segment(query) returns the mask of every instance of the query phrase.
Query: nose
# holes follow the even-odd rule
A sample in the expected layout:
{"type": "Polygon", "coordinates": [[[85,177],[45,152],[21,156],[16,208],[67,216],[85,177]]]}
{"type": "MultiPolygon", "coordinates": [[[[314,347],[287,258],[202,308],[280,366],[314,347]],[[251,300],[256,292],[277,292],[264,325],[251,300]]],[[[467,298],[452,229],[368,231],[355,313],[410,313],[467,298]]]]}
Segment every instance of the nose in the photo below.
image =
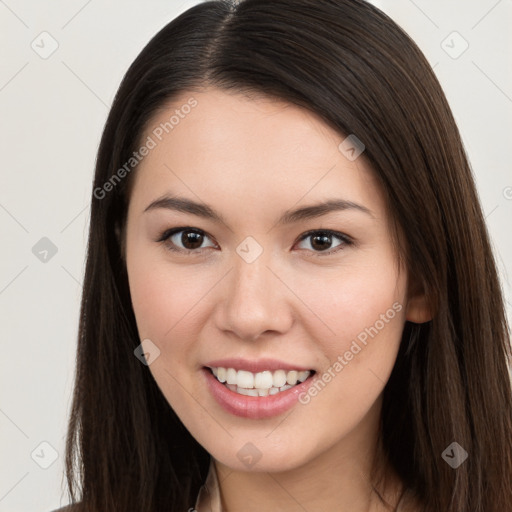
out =
{"type": "Polygon", "coordinates": [[[239,340],[254,341],[266,334],[276,335],[285,333],[291,328],[294,318],[291,300],[293,295],[283,282],[287,282],[278,272],[272,269],[272,264],[265,252],[254,261],[250,263],[245,261],[236,254],[234,255],[233,268],[224,281],[220,301],[217,306],[217,327],[225,332],[232,332],[239,340]]]}

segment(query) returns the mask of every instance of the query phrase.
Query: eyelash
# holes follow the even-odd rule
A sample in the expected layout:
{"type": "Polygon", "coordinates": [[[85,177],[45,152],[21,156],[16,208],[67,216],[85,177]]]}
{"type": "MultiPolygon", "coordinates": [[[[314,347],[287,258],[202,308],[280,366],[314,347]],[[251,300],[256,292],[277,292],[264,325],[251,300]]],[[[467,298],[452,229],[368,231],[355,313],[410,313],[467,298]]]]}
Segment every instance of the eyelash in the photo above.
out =
{"type": "MultiPolygon", "coordinates": [[[[169,239],[174,235],[181,232],[191,232],[204,235],[211,239],[211,237],[205,232],[197,228],[185,227],[180,227],[167,230],[162,233],[156,242],[164,243],[169,250],[189,256],[203,252],[206,248],[198,249],[186,249],[178,247],[172,242],[169,239]]],[[[313,256],[328,256],[338,252],[346,247],[354,244],[354,241],[348,236],[342,233],[326,229],[322,230],[311,230],[306,232],[299,238],[298,243],[316,234],[321,234],[338,238],[342,243],[333,249],[322,251],[312,251],[313,256]]]]}

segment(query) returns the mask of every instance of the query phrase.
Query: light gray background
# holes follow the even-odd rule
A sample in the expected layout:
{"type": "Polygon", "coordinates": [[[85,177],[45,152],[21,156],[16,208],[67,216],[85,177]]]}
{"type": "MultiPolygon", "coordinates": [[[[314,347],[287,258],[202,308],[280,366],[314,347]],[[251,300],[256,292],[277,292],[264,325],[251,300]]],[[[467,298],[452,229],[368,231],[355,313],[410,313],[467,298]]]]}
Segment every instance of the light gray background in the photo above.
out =
{"type": "MultiPolygon", "coordinates": [[[[0,230],[3,249],[0,273],[0,297],[2,353],[0,375],[0,512],[48,511],[67,503],[63,494],[63,452],[73,379],[78,317],[89,210],[89,198],[96,151],[107,112],[123,74],[148,40],[172,18],[198,2],[173,0],[145,2],[132,0],[102,2],[98,0],[39,1],[0,0],[0,44],[2,55],[0,71],[1,147],[0,230]],[[45,236],[57,247],[57,253],[43,262],[31,252],[34,245],[45,236]],[[41,53],[51,50],[52,38],[59,44],[57,50],[44,60],[31,46],[41,53]]],[[[411,34],[434,67],[452,107],[476,175],[479,192],[498,259],[510,317],[512,309],[509,276],[512,268],[512,241],[509,230],[512,213],[512,174],[510,170],[510,137],[512,125],[511,19],[512,0],[434,0],[375,0],[377,4],[411,34]]]]}

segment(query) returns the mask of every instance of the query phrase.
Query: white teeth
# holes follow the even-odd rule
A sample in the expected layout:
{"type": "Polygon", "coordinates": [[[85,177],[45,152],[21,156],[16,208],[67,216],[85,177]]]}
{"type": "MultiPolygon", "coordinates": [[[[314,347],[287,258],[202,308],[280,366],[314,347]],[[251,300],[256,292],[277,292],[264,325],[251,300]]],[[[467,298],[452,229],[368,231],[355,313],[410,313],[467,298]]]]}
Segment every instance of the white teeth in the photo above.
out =
{"type": "Polygon", "coordinates": [[[224,383],[226,380],[226,369],[221,367],[220,366],[217,370],[217,374],[216,376],[218,380],[222,383],[224,383]]]}
{"type": "Polygon", "coordinates": [[[226,380],[227,384],[237,384],[237,372],[236,370],[232,368],[228,368],[226,372],[226,380]]]}
{"type": "Polygon", "coordinates": [[[221,383],[226,383],[226,386],[231,390],[247,396],[263,396],[274,395],[282,391],[289,389],[295,385],[305,381],[311,373],[311,371],[299,371],[295,370],[287,371],[283,370],[269,371],[264,371],[254,374],[251,372],[243,370],[236,370],[232,368],[211,368],[212,372],[221,383]]]}
{"type": "Polygon", "coordinates": [[[305,381],[308,377],[310,375],[310,371],[300,371],[298,374],[298,380],[301,382],[305,381]]]}
{"type": "Polygon", "coordinates": [[[291,371],[289,371],[287,375],[287,383],[290,385],[295,385],[298,379],[298,372],[293,370],[291,371]]]}
{"type": "Polygon", "coordinates": [[[242,370],[239,370],[237,374],[237,381],[236,383],[238,387],[247,389],[252,388],[254,388],[254,374],[250,372],[242,370]]]}
{"type": "Polygon", "coordinates": [[[248,396],[258,396],[258,390],[254,389],[248,389],[237,387],[237,393],[248,396]]]}
{"type": "Polygon", "coordinates": [[[273,383],[273,377],[271,372],[269,371],[264,371],[259,373],[258,372],[255,376],[254,381],[254,387],[256,388],[265,389],[269,389],[272,387],[273,383]]]}
{"type": "Polygon", "coordinates": [[[279,388],[285,385],[287,381],[287,375],[284,370],[276,370],[273,375],[273,386],[279,388]]]}

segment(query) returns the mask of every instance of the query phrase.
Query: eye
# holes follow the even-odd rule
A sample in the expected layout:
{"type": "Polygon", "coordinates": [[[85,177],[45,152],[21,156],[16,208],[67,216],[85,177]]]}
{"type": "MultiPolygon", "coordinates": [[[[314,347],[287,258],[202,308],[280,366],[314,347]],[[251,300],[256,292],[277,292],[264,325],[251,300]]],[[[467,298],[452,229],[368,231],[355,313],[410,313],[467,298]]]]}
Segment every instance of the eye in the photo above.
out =
{"type": "MultiPolygon", "coordinates": [[[[197,228],[185,227],[180,227],[164,231],[157,241],[165,243],[168,249],[176,252],[180,252],[189,255],[196,253],[201,253],[204,248],[211,247],[218,247],[214,244],[202,247],[205,240],[210,238],[205,232],[197,228]]],[[[301,247],[313,252],[313,256],[327,256],[337,252],[354,243],[351,238],[345,234],[328,230],[313,230],[302,235],[299,240],[300,243],[310,239],[306,247],[301,247]],[[333,239],[338,239],[339,243],[332,248],[333,239]]]]}
{"type": "Polygon", "coordinates": [[[310,231],[301,236],[300,242],[310,239],[312,240],[306,245],[310,246],[305,248],[314,252],[314,256],[323,256],[332,254],[344,249],[345,247],[353,244],[353,241],[345,234],[328,230],[318,230],[314,231],[310,231]],[[330,249],[334,239],[337,239],[341,242],[330,249]]]}
{"type": "MultiPolygon", "coordinates": [[[[178,252],[182,252],[191,254],[194,252],[201,252],[203,241],[209,238],[203,231],[195,228],[181,227],[172,229],[166,231],[159,237],[158,242],[164,242],[169,249],[178,252]]],[[[214,243],[208,247],[215,247],[214,243]]]]}

